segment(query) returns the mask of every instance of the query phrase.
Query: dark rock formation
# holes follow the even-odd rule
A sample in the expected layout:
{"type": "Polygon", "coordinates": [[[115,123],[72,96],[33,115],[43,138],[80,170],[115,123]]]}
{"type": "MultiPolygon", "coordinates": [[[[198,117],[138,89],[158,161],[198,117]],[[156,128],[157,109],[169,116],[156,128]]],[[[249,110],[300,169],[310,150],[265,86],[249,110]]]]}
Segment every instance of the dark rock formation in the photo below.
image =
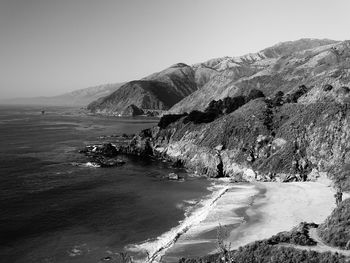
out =
{"type": "Polygon", "coordinates": [[[96,156],[113,157],[117,156],[118,152],[118,151],[116,147],[110,143],[105,143],[107,144],[97,145],[90,145],[85,147],[85,149],[81,150],[80,153],[83,153],[87,155],[88,156],[96,156]]]}
{"type": "Polygon", "coordinates": [[[179,176],[178,175],[174,173],[171,173],[166,177],[170,180],[179,180],[179,176]]]}
{"type": "Polygon", "coordinates": [[[133,104],[131,104],[122,111],[121,116],[136,116],[143,115],[144,113],[144,111],[133,104]]]}
{"type": "Polygon", "coordinates": [[[115,146],[110,143],[105,143],[107,144],[98,145],[94,145],[86,146],[85,149],[81,150],[80,153],[82,153],[86,155],[93,164],[95,164],[100,167],[115,167],[120,166],[125,164],[125,161],[117,158],[119,151],[116,146],[115,146]]]}

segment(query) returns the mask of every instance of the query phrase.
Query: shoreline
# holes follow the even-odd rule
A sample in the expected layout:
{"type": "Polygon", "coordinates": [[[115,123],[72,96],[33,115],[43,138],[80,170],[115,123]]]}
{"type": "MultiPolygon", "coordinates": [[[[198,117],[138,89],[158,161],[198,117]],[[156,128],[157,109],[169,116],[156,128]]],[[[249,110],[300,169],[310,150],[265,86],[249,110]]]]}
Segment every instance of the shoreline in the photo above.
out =
{"type": "Polygon", "coordinates": [[[314,182],[270,183],[255,183],[260,187],[264,187],[266,191],[265,195],[254,203],[247,211],[249,219],[246,223],[231,231],[228,241],[232,243],[232,250],[252,242],[268,238],[280,232],[290,230],[301,222],[310,222],[320,224],[331,214],[332,210],[336,207],[334,197],[335,190],[330,186],[330,182],[314,182]]]}
{"type": "Polygon", "coordinates": [[[161,262],[168,263],[175,263],[182,257],[198,257],[217,252],[217,248],[212,246],[216,241],[214,237],[219,223],[229,230],[229,237],[225,240],[226,244],[231,244],[231,249],[236,249],[239,247],[255,241],[268,238],[280,232],[290,230],[301,222],[305,221],[307,222],[322,223],[331,213],[335,206],[334,195],[335,191],[331,186],[331,181],[327,179],[322,181],[312,182],[294,182],[290,183],[268,182],[256,182],[247,185],[253,191],[246,191],[245,193],[233,192],[230,190],[243,185],[232,184],[232,188],[225,192],[210,211],[206,219],[194,226],[185,233],[168,249],[163,257],[161,262]],[[214,215],[224,215],[228,215],[227,218],[221,218],[214,224],[209,220],[215,218],[214,215]],[[230,207],[235,209],[229,210],[227,206],[221,204],[231,200],[230,207]],[[235,202],[241,203],[234,207],[235,202]]]}
{"type": "Polygon", "coordinates": [[[211,209],[217,202],[231,187],[229,184],[225,183],[226,184],[214,184],[208,188],[212,191],[212,193],[203,197],[201,201],[197,203],[189,213],[186,210],[184,219],[180,221],[178,225],[172,228],[168,231],[162,234],[155,239],[147,240],[143,242],[135,244],[131,244],[125,247],[126,251],[133,253],[135,263],[136,262],[159,262],[162,260],[162,256],[166,253],[166,251],[176,243],[178,239],[191,229],[191,228],[199,223],[207,217],[211,210],[211,209]]]}
{"type": "Polygon", "coordinates": [[[229,232],[236,228],[248,219],[246,212],[252,204],[254,200],[264,194],[265,190],[249,183],[232,183],[222,179],[215,182],[219,185],[224,182],[229,185],[229,188],[211,208],[206,218],[191,227],[187,232],[180,236],[178,240],[166,251],[160,262],[169,263],[178,262],[180,257],[186,257],[197,256],[197,252],[203,255],[203,251],[208,254],[217,247],[217,229],[219,225],[229,232]]]}

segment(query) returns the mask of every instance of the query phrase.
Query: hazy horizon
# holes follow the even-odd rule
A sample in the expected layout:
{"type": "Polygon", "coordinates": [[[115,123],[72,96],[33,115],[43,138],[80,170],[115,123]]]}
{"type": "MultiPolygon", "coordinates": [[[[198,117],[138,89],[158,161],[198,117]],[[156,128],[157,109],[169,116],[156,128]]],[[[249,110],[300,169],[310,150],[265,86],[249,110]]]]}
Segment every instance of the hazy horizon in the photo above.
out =
{"type": "Polygon", "coordinates": [[[334,5],[325,0],[291,1],[271,0],[263,1],[234,1],[180,0],[176,1],[162,0],[95,1],[91,0],[58,1],[50,0],[0,0],[0,32],[2,39],[0,43],[0,69],[1,73],[0,84],[0,99],[20,97],[51,96],[102,84],[123,82],[141,78],[179,62],[190,64],[198,63],[213,58],[227,56],[237,56],[255,52],[278,43],[303,38],[314,38],[340,40],[350,39],[347,29],[347,11],[350,7],[350,3],[345,0],[340,0],[334,5]]]}

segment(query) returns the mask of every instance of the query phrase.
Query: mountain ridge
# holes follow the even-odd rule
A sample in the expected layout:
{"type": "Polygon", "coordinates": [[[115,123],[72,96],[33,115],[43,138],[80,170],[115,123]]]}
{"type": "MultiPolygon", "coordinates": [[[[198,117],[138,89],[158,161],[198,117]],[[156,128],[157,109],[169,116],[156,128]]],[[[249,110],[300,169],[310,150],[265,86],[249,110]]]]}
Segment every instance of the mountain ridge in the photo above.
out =
{"type": "MultiPolygon", "coordinates": [[[[207,82],[203,87],[175,105],[168,111],[172,113],[179,113],[196,109],[202,109],[212,100],[217,99],[221,99],[228,96],[235,96],[249,93],[250,90],[254,88],[262,89],[266,95],[270,95],[278,89],[278,85],[287,84],[287,87],[282,91],[286,91],[298,86],[298,82],[302,82],[301,78],[296,79],[302,72],[281,72],[278,70],[283,69],[288,60],[295,59],[293,56],[301,54],[305,51],[304,57],[307,57],[307,52],[311,50],[315,52],[322,52],[322,48],[329,49],[334,45],[339,45],[344,42],[339,42],[331,40],[302,39],[297,41],[283,42],[269,48],[263,49],[261,52],[245,55],[241,57],[226,58],[218,62],[215,67],[221,69],[216,79],[214,78],[207,82]],[[290,81],[283,80],[289,75],[291,79],[290,81]],[[287,46],[287,50],[281,50],[281,46],[287,46]],[[296,47],[292,45],[296,43],[296,47]],[[296,78],[293,81],[292,77],[296,78]]],[[[209,60],[205,65],[212,62],[209,60]]],[[[288,68],[297,67],[293,65],[288,68]]]]}
{"type": "Polygon", "coordinates": [[[108,96],[93,102],[88,105],[89,110],[96,113],[111,115],[122,115],[126,108],[132,104],[137,107],[143,110],[151,110],[162,111],[170,109],[173,105],[196,90],[197,90],[200,83],[196,78],[196,74],[193,68],[183,63],[178,63],[162,71],[154,73],[142,79],[130,81],[108,96]]]}

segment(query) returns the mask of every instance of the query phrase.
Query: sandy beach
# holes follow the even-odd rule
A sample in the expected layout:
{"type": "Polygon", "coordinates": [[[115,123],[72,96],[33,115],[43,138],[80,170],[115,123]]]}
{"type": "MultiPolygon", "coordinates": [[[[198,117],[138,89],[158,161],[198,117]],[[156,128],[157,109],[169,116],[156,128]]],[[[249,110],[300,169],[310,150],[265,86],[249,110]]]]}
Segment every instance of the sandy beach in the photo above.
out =
{"type": "Polygon", "coordinates": [[[181,236],[172,247],[168,249],[162,259],[162,262],[177,262],[180,255],[186,257],[202,256],[216,251],[216,237],[219,224],[227,229],[228,235],[226,242],[231,244],[231,250],[254,241],[267,238],[282,231],[287,231],[304,221],[319,223],[323,222],[335,207],[334,190],[331,186],[331,181],[327,180],[320,182],[304,182],[282,183],[273,182],[269,183],[258,183],[235,185],[222,196],[208,214],[206,218],[194,226],[181,236]]]}
{"type": "Polygon", "coordinates": [[[236,248],[256,240],[267,238],[279,232],[289,230],[303,221],[307,222],[322,223],[331,213],[335,207],[334,190],[330,185],[330,181],[321,182],[304,182],[282,183],[257,183],[256,186],[267,190],[262,198],[257,198],[252,206],[246,211],[248,220],[230,232],[230,236],[228,241],[232,243],[232,248],[236,248]]]}

